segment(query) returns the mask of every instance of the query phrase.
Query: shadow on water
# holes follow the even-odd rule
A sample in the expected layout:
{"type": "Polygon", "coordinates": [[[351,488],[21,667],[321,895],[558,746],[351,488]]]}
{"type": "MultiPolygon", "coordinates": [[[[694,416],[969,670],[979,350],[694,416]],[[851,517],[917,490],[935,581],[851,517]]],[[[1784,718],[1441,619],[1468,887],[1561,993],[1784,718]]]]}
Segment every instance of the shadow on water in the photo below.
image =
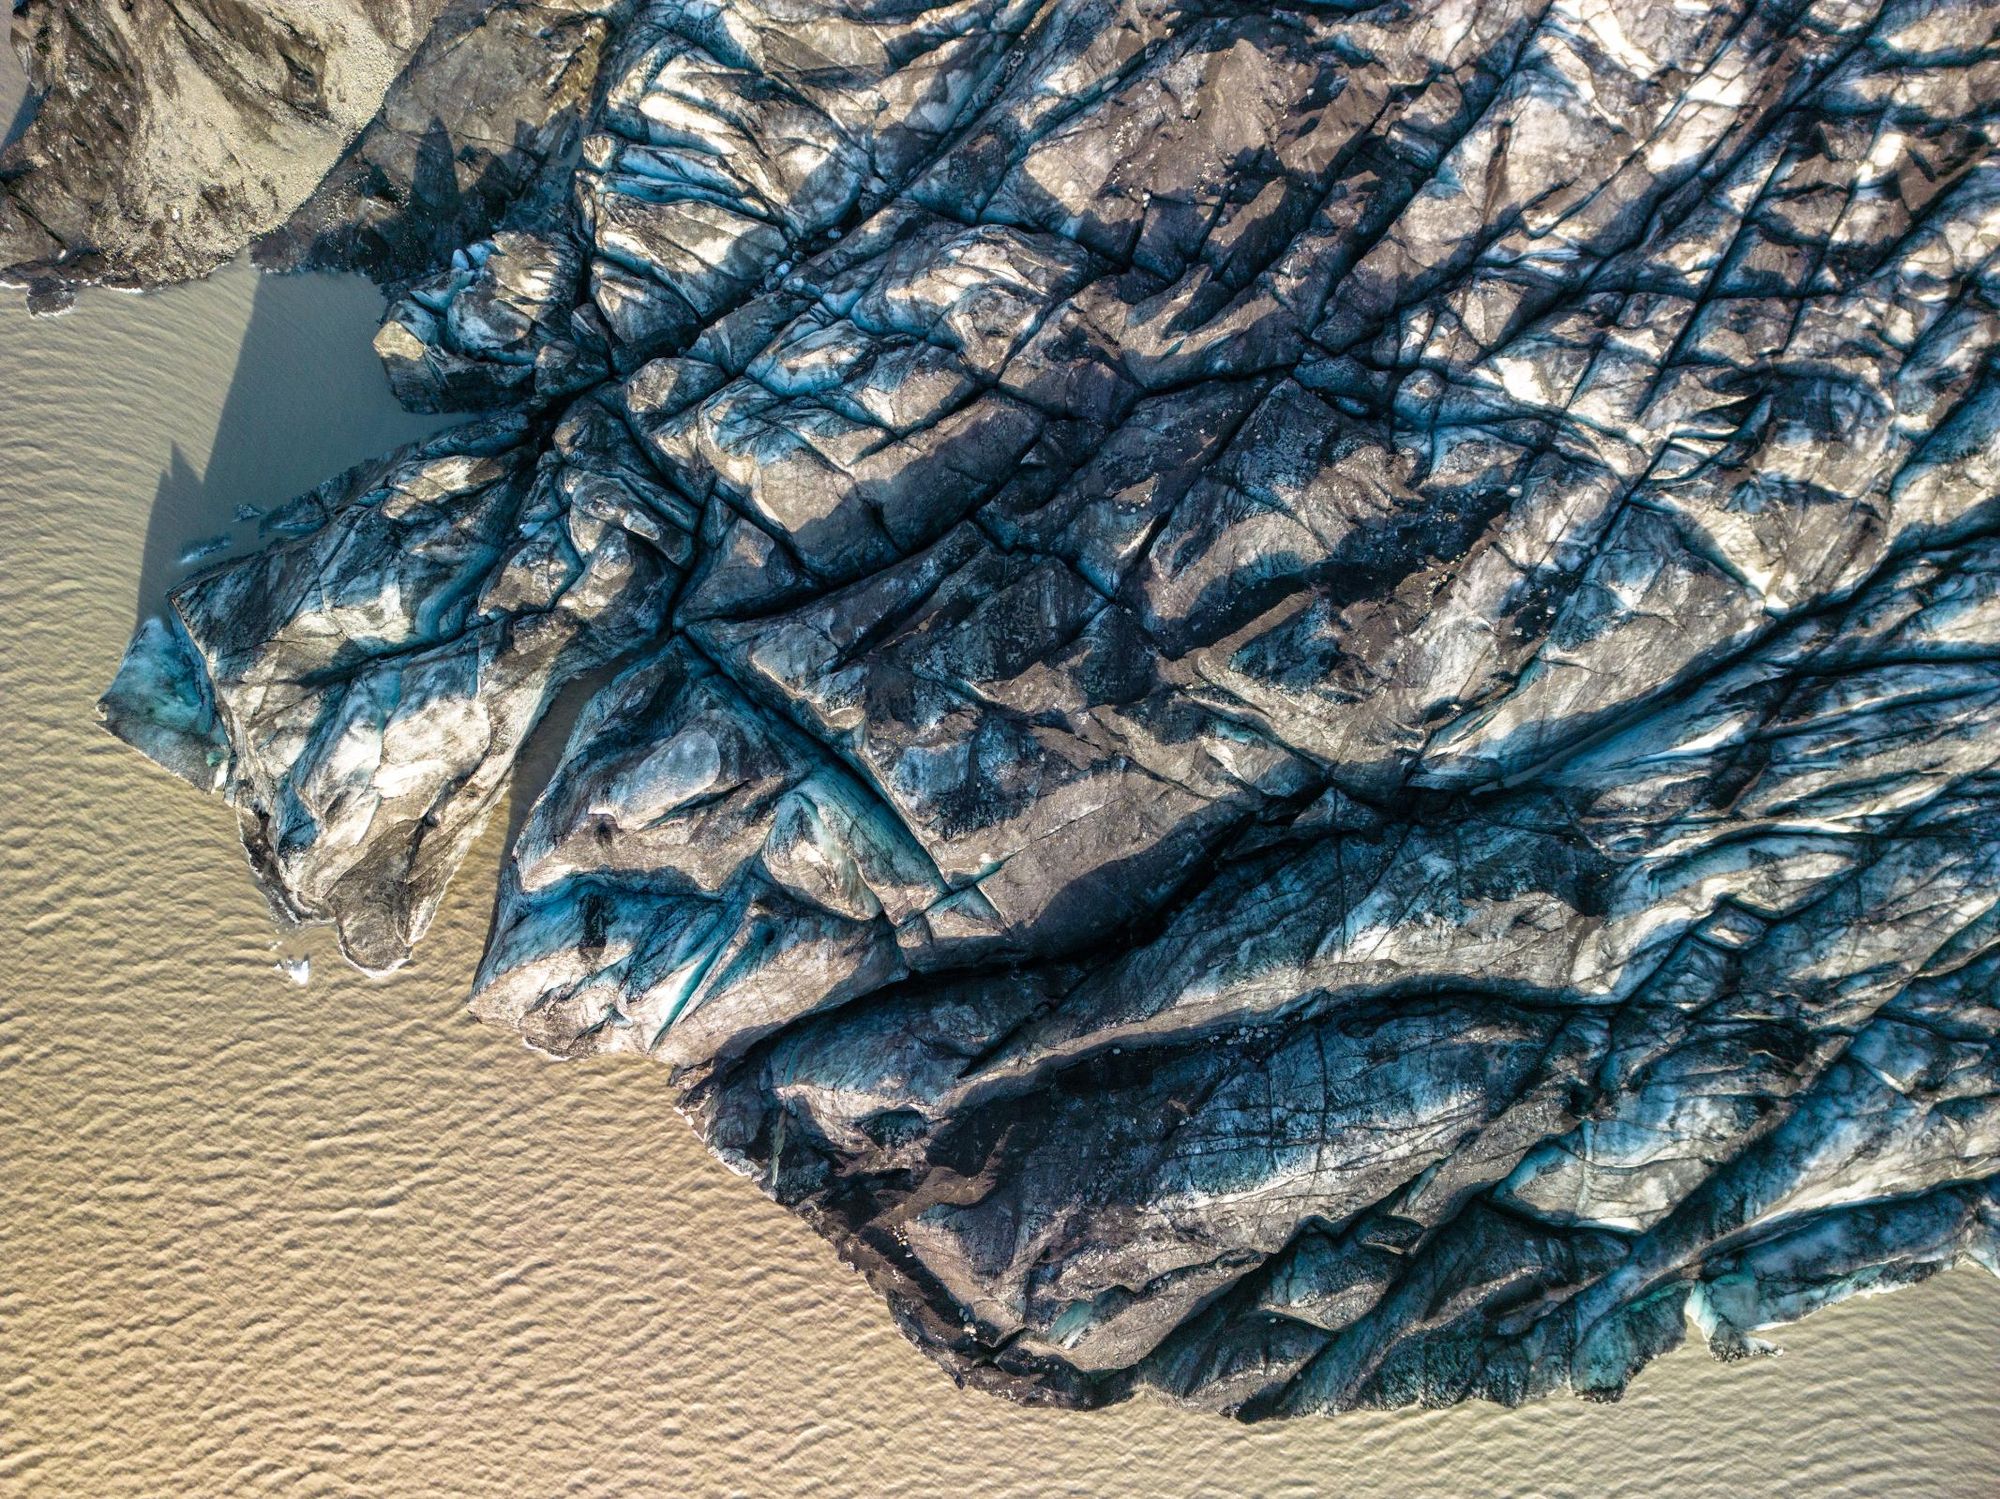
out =
{"type": "Polygon", "coordinates": [[[158,480],[142,558],[135,622],[162,611],[170,588],[225,557],[256,549],[260,515],[346,468],[449,424],[450,419],[407,413],[393,400],[370,343],[383,306],[381,294],[361,276],[258,276],[248,323],[205,470],[200,473],[177,444],[158,480]]]}
{"type": "Polygon", "coordinates": [[[6,120],[4,135],[0,135],[0,151],[25,133],[34,120],[39,103],[39,96],[29,87],[29,81],[11,44],[4,32],[0,32],[0,117],[6,120]]]}
{"type": "Polygon", "coordinates": [[[597,693],[631,663],[623,659],[578,675],[558,689],[522,746],[512,777],[506,828],[507,843],[510,848],[536,802],[562,762],[563,754],[578,719],[597,693]]]}

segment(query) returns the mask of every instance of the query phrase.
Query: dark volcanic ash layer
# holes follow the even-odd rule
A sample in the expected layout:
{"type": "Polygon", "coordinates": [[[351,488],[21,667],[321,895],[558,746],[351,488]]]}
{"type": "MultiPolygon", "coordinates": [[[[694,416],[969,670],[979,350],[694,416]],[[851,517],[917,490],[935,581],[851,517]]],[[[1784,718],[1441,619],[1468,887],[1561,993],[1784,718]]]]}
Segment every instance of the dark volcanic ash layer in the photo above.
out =
{"type": "Polygon", "coordinates": [[[418,938],[553,693],[608,671],[514,846],[473,1006],[549,1052],[634,1051],[660,1060],[709,1145],[830,1236],[958,1377],[1022,1398],[1091,1406],[1144,1387],[1250,1418],[1368,1405],[1615,1393],[1692,1321],[1724,1357],[1758,1350],[1757,1328],[1997,1253],[2000,756],[2000,316],[2000,5],[1492,1],[1281,7],[1134,0],[662,0],[658,3],[179,5],[150,32],[119,7],[31,0],[23,23],[48,99],[5,163],[0,258],[51,302],[77,281],[148,282],[204,269],[252,233],[269,263],[361,265],[399,287],[377,345],[408,404],[481,411],[475,422],[336,479],[272,517],[267,550],[199,576],[137,640],[105,702],[112,730],[234,804],[264,886],[372,970],[394,967],[418,938]],[[211,148],[304,141],[325,155],[303,208],[225,174],[181,205],[152,145],[175,128],[211,148]],[[387,59],[379,102],[326,82],[364,41],[387,59]]]}

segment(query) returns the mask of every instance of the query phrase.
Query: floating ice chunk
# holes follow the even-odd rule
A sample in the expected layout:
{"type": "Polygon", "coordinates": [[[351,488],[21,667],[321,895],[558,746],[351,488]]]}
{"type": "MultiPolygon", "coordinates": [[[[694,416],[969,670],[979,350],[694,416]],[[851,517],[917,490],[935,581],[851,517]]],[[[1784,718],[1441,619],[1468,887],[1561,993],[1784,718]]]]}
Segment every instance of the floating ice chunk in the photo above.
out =
{"type": "Polygon", "coordinates": [[[190,565],[227,550],[231,545],[231,539],[226,533],[191,542],[180,552],[178,560],[181,565],[190,565]]]}

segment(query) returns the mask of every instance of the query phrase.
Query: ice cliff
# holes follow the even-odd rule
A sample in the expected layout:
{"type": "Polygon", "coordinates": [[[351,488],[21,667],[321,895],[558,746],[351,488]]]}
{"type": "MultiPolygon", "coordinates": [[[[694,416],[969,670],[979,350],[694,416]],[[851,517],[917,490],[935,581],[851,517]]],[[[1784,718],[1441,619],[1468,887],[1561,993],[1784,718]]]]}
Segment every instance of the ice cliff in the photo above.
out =
{"type": "Polygon", "coordinates": [[[479,415],[274,512],[265,551],[198,576],[137,640],[104,704],[111,729],[236,807],[258,878],[286,912],[332,923],[356,963],[392,969],[418,940],[546,705],[567,682],[601,681],[511,851],[473,1008],[546,1051],[650,1056],[711,1148],[829,1236],[958,1378],[1025,1399],[1094,1406],[1144,1387],[1250,1419],[1376,1404],[1614,1394],[1691,1324],[1726,1358],[1822,1303],[2000,1254],[2000,314],[2000,4],[1586,0],[1277,5],[1130,0],[564,0],[531,3],[30,0],[17,26],[47,97],[0,169],[0,265],[49,305],[85,281],[141,284],[203,270],[255,235],[267,264],[361,266],[396,289],[376,346],[406,403],[479,415]]]}

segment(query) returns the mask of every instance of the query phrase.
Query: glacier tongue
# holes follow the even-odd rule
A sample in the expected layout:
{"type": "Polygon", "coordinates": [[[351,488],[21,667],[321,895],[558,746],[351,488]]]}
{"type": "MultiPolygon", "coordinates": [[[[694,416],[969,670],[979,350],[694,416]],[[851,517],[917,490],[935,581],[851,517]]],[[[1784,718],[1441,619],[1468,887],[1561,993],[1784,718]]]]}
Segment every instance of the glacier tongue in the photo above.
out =
{"type": "MultiPolygon", "coordinates": [[[[1514,2],[1272,8],[1179,0],[956,0],[936,5],[463,1],[415,17],[380,111],[272,239],[267,260],[366,267],[395,286],[377,347],[407,404],[485,413],[266,515],[266,550],[203,572],[137,640],[104,704],[112,731],[237,807],[256,874],[287,913],[335,922],[347,954],[372,971],[403,961],[563,684],[606,672],[512,849],[473,1008],[554,1054],[645,1053],[714,1150],[828,1235],[958,1378],[1023,1399],[1093,1406],[1144,1388],[1250,1419],[1356,1406],[1616,1394],[1692,1323],[1723,1358],[1761,1351],[1767,1325],[2000,1253],[2000,777],[1998,4],[1514,2]]],[[[51,100],[0,171],[0,274],[57,300],[77,284],[185,275],[209,237],[276,221],[248,200],[178,234],[93,248],[75,162],[49,145],[81,84],[45,73],[51,100]]],[[[132,53],[121,99],[170,117],[179,69],[132,53]]],[[[169,221],[143,152],[96,169],[169,221]]],[[[45,60],[75,23],[30,0],[45,60]]],[[[236,79],[238,114],[298,108],[236,79]]]]}

